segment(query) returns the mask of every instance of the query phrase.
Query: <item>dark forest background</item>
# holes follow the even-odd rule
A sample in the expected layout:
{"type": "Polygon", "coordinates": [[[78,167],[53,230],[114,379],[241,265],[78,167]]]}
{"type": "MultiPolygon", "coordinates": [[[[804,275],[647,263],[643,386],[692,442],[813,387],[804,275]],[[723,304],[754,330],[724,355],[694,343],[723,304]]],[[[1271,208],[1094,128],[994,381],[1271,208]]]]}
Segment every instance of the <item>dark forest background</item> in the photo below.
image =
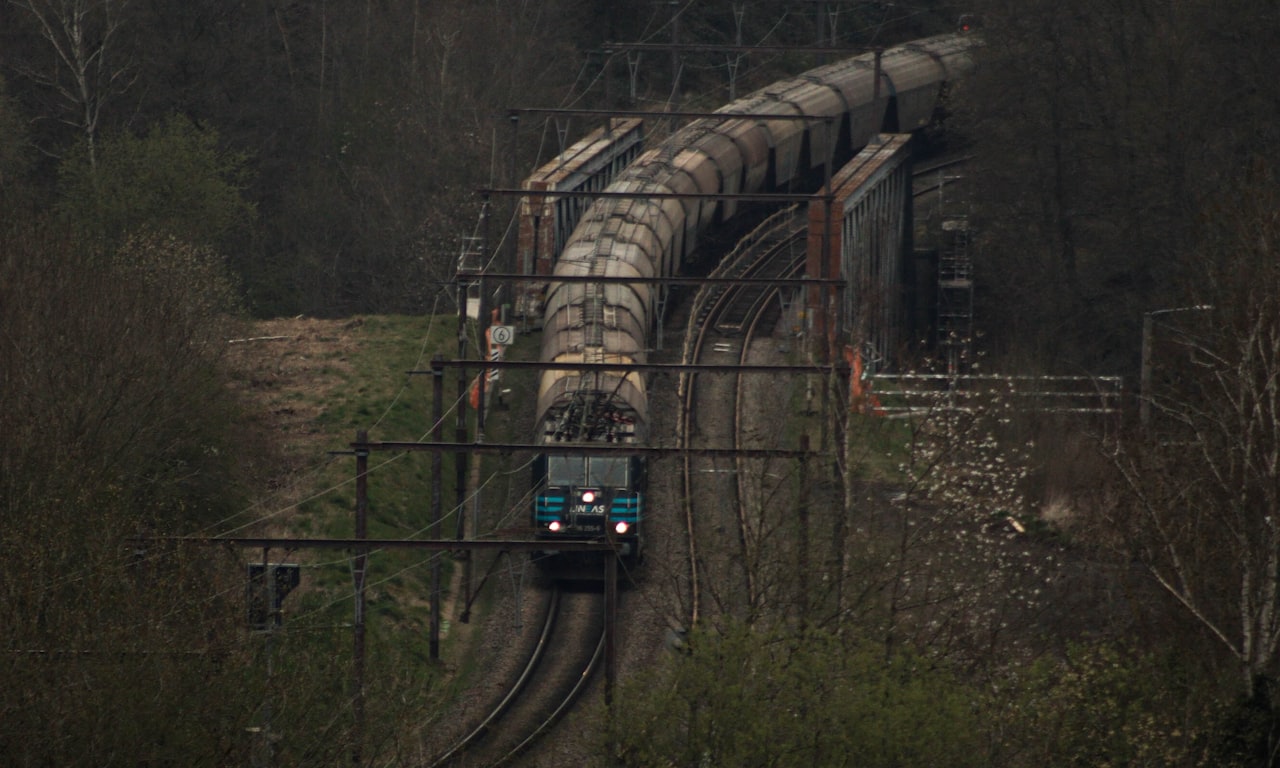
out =
{"type": "MultiPolygon", "coordinates": [[[[224,350],[250,317],[428,313],[449,286],[464,240],[481,232],[480,187],[511,185],[590,127],[523,118],[513,147],[508,107],[716,107],[740,93],[820,63],[818,53],[771,51],[737,60],[706,52],[685,55],[674,89],[670,56],[646,51],[633,72],[609,41],[874,46],[955,30],[962,14],[979,23],[978,71],[949,90],[945,139],[975,157],[964,173],[975,242],[979,372],[1121,375],[1147,408],[1105,424],[1043,423],[995,412],[925,423],[912,437],[888,507],[903,536],[894,548],[869,539],[833,549],[858,615],[842,604],[799,634],[787,620],[711,626],[688,653],[629,692],[624,729],[600,725],[602,765],[819,764],[850,754],[863,766],[1273,766],[1280,747],[1275,687],[1280,678],[1280,194],[1276,181],[1280,66],[1272,48],[1280,10],[1271,0],[976,0],[966,3],[775,0],[308,0],[0,0],[0,655],[0,752],[11,765],[267,765],[277,747],[255,727],[273,716],[292,739],[278,747],[282,763],[350,764],[346,634],[312,638],[263,676],[271,651],[245,630],[243,564],[235,554],[136,542],[159,535],[211,531],[261,497],[280,446],[257,430],[228,385],[224,350]]],[[[388,764],[413,762],[443,703],[421,658],[389,641],[379,667],[400,672],[373,701],[367,753],[388,764]]],[[[844,507],[813,512],[812,521],[854,541],[871,518],[848,491],[844,507]]],[[[883,420],[842,424],[874,448],[886,440],[883,420]]],[[[495,203],[491,238],[511,237],[502,203],[495,203]]],[[[850,454],[842,488],[863,488],[850,454]]]]}
{"type": "MultiPolygon", "coordinates": [[[[562,130],[570,142],[590,127],[526,117],[514,152],[506,110],[513,107],[622,107],[662,109],[672,98],[670,55],[649,50],[638,58],[634,93],[624,52],[603,53],[607,42],[670,42],[672,6],[642,0],[517,2],[513,0],[387,0],[360,2],[268,2],[79,0],[69,3],[33,1],[0,4],[0,72],[4,78],[0,150],[9,216],[38,216],[57,209],[62,221],[109,240],[139,226],[163,226],[222,253],[243,285],[252,312],[264,315],[422,312],[455,265],[462,241],[479,227],[478,187],[510,183],[559,151],[562,130]],[[169,195],[182,179],[199,179],[196,188],[169,195]]],[[[682,42],[813,45],[817,40],[817,4],[759,0],[745,3],[690,3],[680,11],[676,33],[682,42]]],[[[846,8],[833,18],[840,46],[892,41],[945,29],[946,15],[867,3],[846,8]]],[[[690,55],[683,65],[679,90],[714,106],[728,100],[728,63],[723,54],[690,55]]],[[[744,57],[735,70],[738,93],[817,62],[815,55],[773,53],[744,57]]]]}

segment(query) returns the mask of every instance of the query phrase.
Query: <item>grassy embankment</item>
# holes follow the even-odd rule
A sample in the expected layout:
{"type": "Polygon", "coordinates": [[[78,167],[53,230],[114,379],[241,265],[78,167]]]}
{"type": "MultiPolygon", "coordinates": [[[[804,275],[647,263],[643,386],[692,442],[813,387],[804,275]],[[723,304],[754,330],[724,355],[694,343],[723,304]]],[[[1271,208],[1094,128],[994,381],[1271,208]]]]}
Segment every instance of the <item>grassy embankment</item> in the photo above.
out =
{"type": "MultiPolygon", "coordinates": [[[[237,385],[251,401],[265,436],[279,444],[283,463],[278,479],[240,523],[255,522],[240,534],[335,538],[355,536],[356,461],[349,448],[359,429],[367,430],[370,441],[430,441],[433,409],[433,376],[408,374],[409,370],[428,371],[432,357],[457,358],[456,316],[408,317],[375,316],[334,321],[300,319],[263,321],[255,325],[252,338],[231,347],[237,385]]],[[[371,643],[395,644],[396,656],[428,657],[431,552],[420,550],[377,552],[369,559],[366,624],[371,643]]],[[[432,538],[432,453],[376,451],[369,456],[367,536],[371,538],[432,538]]],[[[270,553],[271,560],[303,563],[303,585],[286,602],[286,624],[297,633],[350,625],[352,618],[352,565],[349,553],[325,550],[270,553]]],[[[489,441],[527,441],[527,410],[516,407],[491,411],[486,427],[489,441]]],[[[456,535],[454,455],[445,454],[442,463],[440,538],[456,535]]],[[[445,369],[443,441],[454,441],[456,425],[457,369],[445,369]]],[[[532,398],[532,373],[508,374],[501,386],[512,390],[509,399],[532,398]]],[[[510,351],[513,358],[531,358],[537,355],[537,338],[521,335],[510,351]]],[[[479,479],[507,471],[505,458],[481,457],[479,479]]],[[[445,646],[449,643],[455,593],[445,596],[442,627],[445,646]]],[[[448,553],[442,556],[445,588],[448,592],[455,561],[448,553]]],[[[475,412],[467,407],[468,439],[474,439],[475,412]]],[[[466,356],[477,357],[473,343],[466,356]]],[[[525,474],[511,476],[527,483],[525,474]]]]}

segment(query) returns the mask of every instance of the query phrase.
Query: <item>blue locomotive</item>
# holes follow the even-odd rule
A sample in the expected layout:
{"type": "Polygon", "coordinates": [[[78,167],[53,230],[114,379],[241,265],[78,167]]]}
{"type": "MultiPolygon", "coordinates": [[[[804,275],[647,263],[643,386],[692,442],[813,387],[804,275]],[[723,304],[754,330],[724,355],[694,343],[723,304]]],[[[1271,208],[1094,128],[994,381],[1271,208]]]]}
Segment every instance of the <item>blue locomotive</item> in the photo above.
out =
{"type": "MultiPolygon", "coordinates": [[[[533,464],[534,484],[533,520],[537,537],[550,541],[570,539],[611,540],[620,556],[633,564],[641,559],[646,469],[644,459],[616,449],[638,443],[643,423],[620,393],[644,391],[626,387],[639,382],[638,373],[607,373],[571,374],[562,372],[560,387],[575,386],[545,410],[539,442],[562,449],[537,456],[533,464]],[[599,391],[605,379],[610,379],[607,390],[599,391]]],[[[562,555],[555,559],[561,564],[574,559],[562,555]]]]}
{"type": "Polygon", "coordinates": [[[547,539],[562,537],[595,539],[612,538],[623,557],[638,558],[641,552],[641,521],[644,470],[643,461],[637,457],[578,454],[539,457],[534,470],[543,480],[535,496],[535,523],[540,537],[547,539]]]}

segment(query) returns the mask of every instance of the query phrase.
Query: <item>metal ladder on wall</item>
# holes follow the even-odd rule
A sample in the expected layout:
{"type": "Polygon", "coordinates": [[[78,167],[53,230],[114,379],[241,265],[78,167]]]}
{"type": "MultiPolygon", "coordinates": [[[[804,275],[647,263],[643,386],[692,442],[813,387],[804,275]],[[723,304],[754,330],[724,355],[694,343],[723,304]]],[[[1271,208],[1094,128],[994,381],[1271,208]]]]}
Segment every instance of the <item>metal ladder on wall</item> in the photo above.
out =
{"type": "MultiPolygon", "coordinates": [[[[583,283],[583,298],[580,317],[583,330],[582,351],[584,364],[604,363],[604,355],[606,311],[606,291],[604,283],[583,283]]],[[[597,252],[591,264],[590,271],[592,275],[604,275],[608,260],[597,252]]],[[[600,389],[602,378],[600,373],[585,375],[579,380],[584,386],[590,381],[590,388],[600,389]]]]}
{"type": "Polygon", "coordinates": [[[583,283],[584,298],[581,307],[580,318],[584,333],[583,340],[584,348],[603,345],[604,304],[604,288],[602,284],[596,283],[583,283]]]}
{"type": "Polygon", "coordinates": [[[970,231],[966,218],[946,220],[942,225],[946,237],[943,248],[939,256],[937,296],[937,345],[946,363],[948,375],[957,375],[963,373],[962,367],[972,359],[973,329],[973,272],[970,231]]]}

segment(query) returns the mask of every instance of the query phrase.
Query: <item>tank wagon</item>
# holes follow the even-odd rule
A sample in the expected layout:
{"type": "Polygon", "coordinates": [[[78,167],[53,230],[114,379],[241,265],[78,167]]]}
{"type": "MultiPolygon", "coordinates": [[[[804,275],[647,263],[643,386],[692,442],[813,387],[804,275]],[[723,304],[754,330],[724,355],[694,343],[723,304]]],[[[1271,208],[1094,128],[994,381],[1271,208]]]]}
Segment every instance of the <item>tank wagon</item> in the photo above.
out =
{"type": "MultiPolygon", "coordinates": [[[[693,121],[639,156],[607,189],[636,196],[600,198],[585,211],[560,252],[546,292],[541,360],[554,363],[623,365],[646,362],[648,336],[663,305],[664,287],[651,282],[557,282],[556,277],[652,278],[675,275],[692,260],[701,233],[738,213],[736,201],[700,198],[646,197],[650,194],[747,193],[774,190],[813,191],[827,163],[840,164],[880,132],[909,132],[930,123],[944,84],[971,69],[972,37],[945,34],[841,61],[774,84],[717,110],[719,116],[693,121]],[[772,114],[813,119],[767,119],[772,114]]],[[[598,369],[545,371],[541,374],[537,402],[536,440],[542,445],[581,446],[581,454],[548,454],[535,461],[533,520],[536,535],[547,540],[550,553],[555,539],[614,537],[623,556],[638,560],[643,549],[645,463],[604,449],[647,442],[650,416],[645,381],[636,371],[598,369]]]]}
{"type": "MultiPolygon", "coordinates": [[[[638,156],[644,145],[644,121],[634,118],[616,118],[597,128],[540,168],[524,182],[524,189],[548,194],[520,198],[517,237],[517,261],[520,272],[527,275],[549,276],[556,259],[587,206],[587,198],[552,194],[556,192],[575,192],[605,189],[616,176],[638,156]]],[[[542,297],[546,282],[539,280],[518,285],[515,306],[516,314],[540,326],[542,313],[542,297]]]]}

